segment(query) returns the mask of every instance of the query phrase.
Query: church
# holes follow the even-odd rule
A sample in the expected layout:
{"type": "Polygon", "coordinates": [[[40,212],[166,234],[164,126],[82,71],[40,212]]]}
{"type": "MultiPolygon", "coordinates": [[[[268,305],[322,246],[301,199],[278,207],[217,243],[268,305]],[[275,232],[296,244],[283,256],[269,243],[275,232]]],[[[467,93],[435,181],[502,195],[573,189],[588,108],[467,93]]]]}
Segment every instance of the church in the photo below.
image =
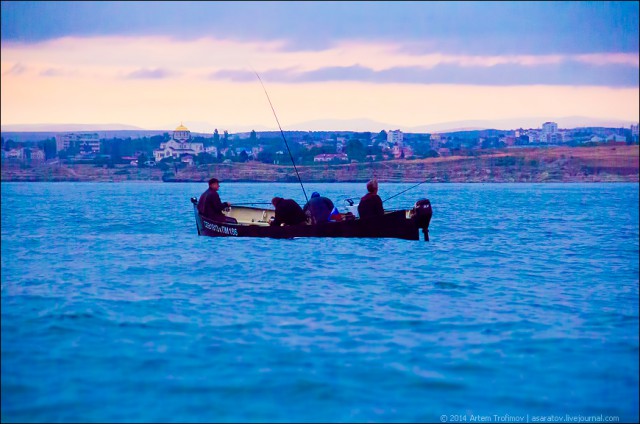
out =
{"type": "Polygon", "coordinates": [[[159,149],[155,149],[153,152],[155,161],[158,162],[166,158],[172,157],[178,159],[185,155],[197,156],[199,154],[205,152],[203,143],[197,142],[191,142],[191,133],[186,127],[181,124],[173,133],[172,139],[166,142],[161,143],[159,149]]]}

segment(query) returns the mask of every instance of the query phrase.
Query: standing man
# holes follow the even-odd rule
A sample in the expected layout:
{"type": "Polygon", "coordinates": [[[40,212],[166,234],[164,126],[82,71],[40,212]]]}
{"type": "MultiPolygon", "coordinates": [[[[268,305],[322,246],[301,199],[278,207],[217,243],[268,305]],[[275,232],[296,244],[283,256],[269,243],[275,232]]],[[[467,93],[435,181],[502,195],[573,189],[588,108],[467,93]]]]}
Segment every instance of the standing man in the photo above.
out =
{"type": "Polygon", "coordinates": [[[378,194],[378,183],[376,179],[372,179],[366,185],[368,193],[362,197],[358,206],[358,214],[361,219],[372,216],[379,216],[384,215],[384,210],[382,201],[378,194]]]}
{"type": "Polygon", "coordinates": [[[215,178],[211,178],[208,182],[208,189],[200,196],[197,207],[200,214],[204,217],[218,221],[232,223],[237,223],[237,220],[228,217],[223,214],[223,210],[230,207],[229,202],[221,202],[218,192],[219,188],[219,181],[215,178]]]}

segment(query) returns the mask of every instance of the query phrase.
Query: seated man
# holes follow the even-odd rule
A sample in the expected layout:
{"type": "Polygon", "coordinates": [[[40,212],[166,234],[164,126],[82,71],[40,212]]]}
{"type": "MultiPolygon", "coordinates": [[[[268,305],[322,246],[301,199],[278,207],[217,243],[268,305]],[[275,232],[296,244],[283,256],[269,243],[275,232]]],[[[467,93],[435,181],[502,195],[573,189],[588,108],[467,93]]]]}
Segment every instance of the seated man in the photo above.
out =
{"type": "Polygon", "coordinates": [[[358,206],[358,213],[360,218],[366,218],[372,216],[379,216],[384,215],[384,211],[381,198],[377,195],[378,189],[378,185],[377,180],[373,179],[368,182],[366,188],[367,186],[368,193],[362,197],[358,206]]]}
{"type": "Polygon", "coordinates": [[[215,178],[211,178],[208,182],[209,188],[200,196],[197,207],[200,214],[205,217],[220,222],[237,223],[236,219],[228,217],[223,214],[223,210],[230,207],[229,202],[221,202],[218,192],[219,188],[219,181],[215,178]]]}
{"type": "Polygon", "coordinates": [[[310,199],[303,209],[305,213],[310,220],[312,224],[316,224],[330,221],[328,220],[334,208],[333,202],[329,199],[325,197],[321,197],[318,192],[313,192],[310,199]]]}
{"type": "Polygon", "coordinates": [[[274,197],[271,202],[275,208],[275,219],[269,223],[270,225],[279,226],[282,224],[289,225],[296,225],[306,223],[306,217],[300,206],[292,199],[285,199],[278,197],[274,197]]]}

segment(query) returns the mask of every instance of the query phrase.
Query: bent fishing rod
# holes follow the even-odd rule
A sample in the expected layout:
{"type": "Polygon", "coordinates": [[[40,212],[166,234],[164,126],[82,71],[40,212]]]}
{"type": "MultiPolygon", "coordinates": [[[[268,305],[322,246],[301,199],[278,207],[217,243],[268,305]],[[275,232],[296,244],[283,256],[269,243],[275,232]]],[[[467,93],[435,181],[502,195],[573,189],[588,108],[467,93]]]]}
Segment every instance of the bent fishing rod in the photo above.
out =
{"type": "Polygon", "coordinates": [[[266,89],[258,73],[254,69],[254,73],[255,73],[265,93],[273,113],[279,128],[286,147],[288,151],[291,160],[298,179],[301,185],[307,204],[309,200],[306,193],[296,166],[290,149],[287,142],[283,131],[280,124],[274,108],[271,101],[266,89]]]}

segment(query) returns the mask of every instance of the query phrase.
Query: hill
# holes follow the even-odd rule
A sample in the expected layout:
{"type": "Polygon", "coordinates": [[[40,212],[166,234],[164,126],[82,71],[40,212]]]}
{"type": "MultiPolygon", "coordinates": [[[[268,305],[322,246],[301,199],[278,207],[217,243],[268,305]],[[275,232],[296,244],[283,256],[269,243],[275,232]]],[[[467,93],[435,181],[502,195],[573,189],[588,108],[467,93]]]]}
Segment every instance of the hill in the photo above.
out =
{"type": "MultiPolygon", "coordinates": [[[[415,160],[402,160],[331,165],[297,166],[302,182],[364,182],[375,176],[382,182],[488,182],[639,182],[639,145],[624,145],[624,146],[562,147],[543,149],[507,149],[481,152],[478,156],[454,156],[415,160]]],[[[40,164],[28,167],[4,162],[2,168],[2,181],[161,181],[163,172],[156,168],[140,168],[128,165],[120,165],[114,168],[97,167],[93,165],[40,164]]],[[[177,178],[188,181],[205,181],[213,175],[224,181],[287,182],[298,182],[292,166],[271,165],[255,162],[193,166],[179,171],[177,178]]]]}

